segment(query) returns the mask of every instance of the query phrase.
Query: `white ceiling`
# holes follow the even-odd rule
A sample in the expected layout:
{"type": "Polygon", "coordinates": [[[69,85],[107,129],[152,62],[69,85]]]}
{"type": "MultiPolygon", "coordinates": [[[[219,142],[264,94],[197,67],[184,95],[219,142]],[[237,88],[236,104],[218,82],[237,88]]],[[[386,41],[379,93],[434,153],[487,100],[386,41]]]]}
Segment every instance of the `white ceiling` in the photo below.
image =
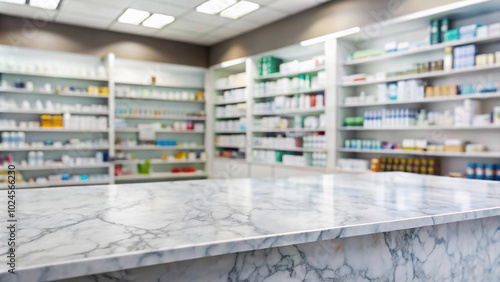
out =
{"type": "Polygon", "coordinates": [[[47,20],[59,23],[89,27],[94,28],[141,35],[205,45],[211,45],[299,12],[320,4],[326,0],[249,0],[260,4],[261,8],[236,20],[196,12],[195,8],[206,0],[61,0],[63,1],[58,11],[50,11],[33,8],[26,5],[22,6],[0,2],[0,13],[17,16],[47,20]],[[177,20],[160,30],[139,26],[117,23],[116,20],[128,7],[175,16],[177,20]]]}

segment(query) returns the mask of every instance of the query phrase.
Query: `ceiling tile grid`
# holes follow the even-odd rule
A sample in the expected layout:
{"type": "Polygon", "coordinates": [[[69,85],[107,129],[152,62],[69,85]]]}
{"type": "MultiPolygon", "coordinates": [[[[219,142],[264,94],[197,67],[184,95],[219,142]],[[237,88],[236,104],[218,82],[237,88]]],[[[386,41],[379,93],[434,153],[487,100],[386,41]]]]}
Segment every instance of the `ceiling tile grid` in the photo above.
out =
{"type": "Polygon", "coordinates": [[[235,20],[215,15],[204,14],[196,11],[195,8],[207,0],[103,0],[63,0],[58,10],[54,11],[43,10],[30,7],[0,2],[0,13],[31,18],[41,14],[48,20],[60,23],[114,31],[186,42],[208,46],[244,33],[322,3],[325,0],[247,0],[260,5],[260,8],[235,20]],[[174,16],[176,21],[160,29],[131,25],[117,22],[118,17],[128,8],[143,10],[152,13],[157,13],[174,16]]]}

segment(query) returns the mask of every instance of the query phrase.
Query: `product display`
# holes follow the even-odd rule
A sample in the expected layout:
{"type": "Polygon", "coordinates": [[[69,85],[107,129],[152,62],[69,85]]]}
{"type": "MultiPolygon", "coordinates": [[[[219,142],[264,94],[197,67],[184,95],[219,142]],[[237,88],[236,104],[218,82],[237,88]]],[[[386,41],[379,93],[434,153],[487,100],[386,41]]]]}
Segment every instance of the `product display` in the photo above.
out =
{"type": "Polygon", "coordinates": [[[217,96],[217,103],[230,103],[235,101],[239,102],[245,100],[246,98],[246,89],[244,88],[241,88],[237,89],[233,89],[225,91],[224,91],[222,96],[217,96]]]}
{"type": "Polygon", "coordinates": [[[216,146],[222,147],[226,146],[231,147],[235,147],[240,148],[245,147],[246,141],[246,135],[242,134],[237,134],[239,135],[221,135],[217,136],[215,142],[216,146]]]}
{"type": "Polygon", "coordinates": [[[441,168],[439,160],[432,159],[412,158],[375,158],[371,160],[371,171],[375,172],[398,171],[412,173],[434,175],[440,175],[441,168]]]}
{"type": "Polygon", "coordinates": [[[469,163],[467,164],[466,173],[466,177],[470,179],[491,180],[493,180],[500,181],[500,164],[493,164],[473,163],[469,163]]]}
{"type": "Polygon", "coordinates": [[[83,105],[78,103],[74,104],[63,104],[55,102],[51,100],[45,101],[45,104],[38,100],[32,105],[28,100],[23,100],[19,106],[13,98],[7,100],[3,97],[0,97],[0,111],[34,111],[61,112],[84,113],[90,113],[88,112],[97,113],[108,114],[108,109],[107,105],[94,104],[88,105],[83,105]]]}
{"type": "Polygon", "coordinates": [[[162,118],[169,119],[167,118],[178,119],[184,118],[187,119],[200,119],[204,118],[205,114],[204,112],[190,112],[169,110],[159,109],[143,108],[139,108],[122,106],[118,106],[115,110],[115,115],[116,113],[117,118],[137,117],[146,118],[162,118]]]}
{"type": "Polygon", "coordinates": [[[494,118],[496,110],[489,114],[482,115],[478,114],[479,108],[479,103],[475,100],[465,99],[462,106],[455,106],[453,111],[435,112],[428,112],[424,109],[419,110],[406,108],[402,109],[385,109],[378,111],[366,111],[363,117],[348,117],[344,118],[344,126],[350,127],[379,128],[408,127],[414,126],[418,127],[435,126],[454,126],[458,127],[477,126],[486,126],[493,125],[496,119],[494,118]]]}
{"type": "Polygon", "coordinates": [[[215,114],[216,118],[232,117],[236,117],[237,118],[242,117],[246,115],[246,103],[239,103],[241,104],[232,105],[228,105],[221,107],[216,107],[216,111],[215,114]]]}
{"type": "Polygon", "coordinates": [[[90,67],[83,65],[77,65],[73,63],[57,64],[53,62],[28,62],[19,60],[15,57],[0,57],[0,71],[5,72],[18,72],[28,74],[41,74],[59,76],[57,75],[71,76],[85,78],[92,78],[107,79],[107,71],[104,66],[90,67]]]}
{"type": "Polygon", "coordinates": [[[246,125],[247,123],[246,118],[242,118],[234,120],[216,121],[215,124],[215,132],[234,131],[240,131],[244,132],[246,129],[246,125]]]}
{"type": "Polygon", "coordinates": [[[239,73],[230,75],[226,77],[220,78],[215,80],[215,85],[216,89],[222,89],[240,87],[244,87],[246,84],[246,75],[247,75],[244,71],[243,73],[239,73]]]}
{"type": "Polygon", "coordinates": [[[254,113],[263,113],[282,110],[299,110],[316,109],[320,109],[324,108],[324,94],[302,94],[300,95],[296,95],[292,97],[276,97],[272,100],[267,102],[259,103],[254,103],[254,113]]]}
{"type": "Polygon", "coordinates": [[[123,86],[119,86],[115,88],[116,97],[125,98],[137,98],[148,99],[167,100],[190,101],[204,101],[204,92],[184,91],[176,91],[160,89],[139,88],[135,88],[123,86]]]}
{"type": "Polygon", "coordinates": [[[326,83],[326,74],[323,70],[314,75],[315,76],[309,74],[301,75],[291,78],[283,78],[272,81],[256,83],[255,86],[255,97],[266,96],[276,94],[285,94],[296,91],[305,91],[313,89],[320,89],[325,87],[326,83]]]}

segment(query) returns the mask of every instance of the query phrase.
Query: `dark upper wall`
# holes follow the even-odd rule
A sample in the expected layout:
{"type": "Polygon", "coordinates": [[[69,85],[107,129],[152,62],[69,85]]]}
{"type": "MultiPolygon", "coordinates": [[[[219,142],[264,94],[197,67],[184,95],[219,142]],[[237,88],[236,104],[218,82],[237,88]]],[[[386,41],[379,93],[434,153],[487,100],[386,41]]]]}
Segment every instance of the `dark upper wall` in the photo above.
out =
{"type": "Polygon", "coordinates": [[[396,17],[455,2],[454,0],[334,0],[262,27],[210,47],[210,66],[229,60],[253,55],[298,43],[303,40],[320,36],[357,26],[362,26],[396,17]]]}
{"type": "Polygon", "coordinates": [[[0,44],[39,49],[104,56],[109,53],[115,53],[117,57],[124,58],[204,67],[208,67],[208,47],[197,45],[142,36],[68,25],[46,22],[39,22],[24,18],[0,15],[0,44]]]}

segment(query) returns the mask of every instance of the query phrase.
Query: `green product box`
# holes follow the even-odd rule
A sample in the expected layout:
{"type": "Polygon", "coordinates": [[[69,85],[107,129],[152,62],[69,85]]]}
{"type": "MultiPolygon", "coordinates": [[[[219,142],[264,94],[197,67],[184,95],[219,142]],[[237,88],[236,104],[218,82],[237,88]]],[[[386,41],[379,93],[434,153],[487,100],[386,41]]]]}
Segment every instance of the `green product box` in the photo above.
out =
{"type": "Polygon", "coordinates": [[[445,41],[449,41],[458,40],[460,39],[460,33],[458,29],[447,30],[445,37],[445,41]]]}
{"type": "Polygon", "coordinates": [[[446,40],[446,34],[450,28],[450,22],[448,18],[444,18],[440,20],[440,38],[439,42],[445,42],[446,40]]]}
{"type": "Polygon", "coordinates": [[[439,20],[432,20],[430,24],[430,43],[431,45],[438,44],[440,39],[440,31],[439,20]]]}
{"type": "Polygon", "coordinates": [[[284,152],[280,151],[276,151],[276,162],[281,163],[282,163],[283,159],[284,152]]]}

